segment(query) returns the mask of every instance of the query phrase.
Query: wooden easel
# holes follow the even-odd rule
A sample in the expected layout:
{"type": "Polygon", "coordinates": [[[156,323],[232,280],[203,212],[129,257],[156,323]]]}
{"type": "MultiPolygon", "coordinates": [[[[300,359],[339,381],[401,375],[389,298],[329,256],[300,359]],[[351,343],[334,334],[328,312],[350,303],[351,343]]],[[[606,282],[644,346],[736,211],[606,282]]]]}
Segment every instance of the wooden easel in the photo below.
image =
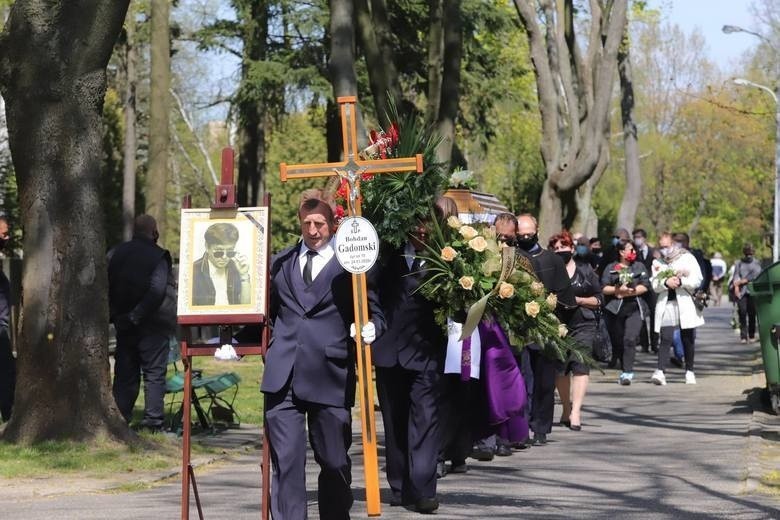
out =
{"type": "MultiPolygon", "coordinates": [[[[183,412],[182,420],[183,426],[181,508],[181,520],[189,520],[190,488],[191,483],[200,520],[204,518],[191,459],[191,403],[192,381],[192,356],[212,356],[221,344],[232,344],[232,326],[259,324],[262,328],[260,344],[237,344],[233,346],[238,355],[265,355],[270,341],[270,329],[266,315],[270,294],[270,286],[266,282],[265,301],[266,305],[265,314],[218,315],[214,316],[203,315],[179,316],[178,323],[186,329],[181,344],[181,357],[184,367],[183,412]],[[218,345],[192,343],[191,326],[219,326],[220,334],[220,341],[218,345]]],[[[222,150],[221,183],[217,185],[212,209],[237,209],[234,179],[234,150],[226,147],[222,150]]],[[[267,433],[265,425],[263,429],[261,466],[262,480],[261,512],[262,520],[269,520],[270,502],[270,450],[267,441],[267,433]]],[[[266,272],[257,274],[268,280],[268,270],[270,266],[270,231],[266,229],[266,272]]],[[[267,193],[263,199],[263,206],[268,208],[268,216],[270,225],[270,197],[267,193]]],[[[191,202],[187,195],[183,204],[183,208],[190,208],[191,202]]]]}

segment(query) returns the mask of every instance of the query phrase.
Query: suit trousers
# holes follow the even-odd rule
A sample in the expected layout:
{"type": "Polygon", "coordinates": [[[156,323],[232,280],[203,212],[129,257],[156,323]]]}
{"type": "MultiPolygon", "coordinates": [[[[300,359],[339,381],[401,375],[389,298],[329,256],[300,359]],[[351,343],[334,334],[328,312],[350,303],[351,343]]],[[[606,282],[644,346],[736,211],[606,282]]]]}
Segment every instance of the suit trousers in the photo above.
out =
{"type": "Polygon", "coordinates": [[[531,403],[531,408],[529,425],[535,434],[546,434],[552,431],[555,395],[555,380],[557,368],[556,361],[548,358],[539,350],[528,347],[531,370],[533,374],[533,391],[529,399],[531,403]]]}
{"type": "Polygon", "coordinates": [[[438,371],[412,371],[397,365],[391,368],[376,367],[376,385],[384,423],[386,452],[386,469],[388,481],[394,494],[408,501],[414,501],[424,498],[433,498],[436,494],[436,471],[440,447],[439,410],[441,375],[438,371]]]}
{"type": "Polygon", "coordinates": [[[268,431],[273,474],[271,484],[271,512],[274,520],[302,520],[307,518],[307,497],[305,476],[306,458],[306,426],[308,425],[309,441],[320,469],[318,480],[318,504],[320,520],[348,520],[353,498],[351,487],[351,462],[348,453],[352,440],[351,417],[349,408],[325,405],[302,400],[296,397],[290,379],[279,392],[265,395],[265,421],[268,431]]]}
{"type": "Polygon", "coordinates": [[[118,407],[125,420],[129,423],[132,417],[133,408],[139,394],[141,374],[143,372],[144,388],[144,416],[141,424],[151,427],[162,427],[164,422],[164,400],[166,388],[165,379],[169,354],[169,337],[162,334],[149,334],[145,335],[118,335],[115,356],[115,376],[113,384],[113,394],[118,407]]]}
{"type": "Polygon", "coordinates": [[[442,380],[442,393],[440,405],[440,414],[441,448],[439,457],[441,461],[449,460],[456,464],[464,462],[471,452],[474,441],[476,421],[475,413],[479,407],[480,381],[476,379],[462,381],[460,374],[444,374],[442,380]]]}

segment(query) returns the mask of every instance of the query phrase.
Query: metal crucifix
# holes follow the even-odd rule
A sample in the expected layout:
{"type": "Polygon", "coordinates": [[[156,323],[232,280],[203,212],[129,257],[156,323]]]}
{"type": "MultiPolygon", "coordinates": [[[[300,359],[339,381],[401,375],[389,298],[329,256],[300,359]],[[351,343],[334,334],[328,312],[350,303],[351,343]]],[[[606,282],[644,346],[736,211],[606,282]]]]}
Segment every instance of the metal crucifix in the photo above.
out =
{"type": "MultiPolygon", "coordinates": [[[[348,217],[361,217],[361,205],[360,186],[362,175],[416,171],[421,174],[423,170],[422,154],[413,157],[378,160],[361,160],[358,155],[357,141],[356,96],[347,96],[336,99],[339,103],[343,146],[343,162],[289,165],[280,163],[281,180],[327,177],[337,175],[348,182],[348,217]]],[[[365,271],[359,272],[348,268],[352,275],[358,382],[359,387],[366,491],[367,512],[369,516],[377,516],[381,514],[380,506],[376,432],[374,410],[374,391],[372,374],[370,345],[363,343],[360,332],[364,324],[368,322],[367,288],[365,271]]],[[[352,220],[353,225],[357,225],[357,220],[352,220]]]]}

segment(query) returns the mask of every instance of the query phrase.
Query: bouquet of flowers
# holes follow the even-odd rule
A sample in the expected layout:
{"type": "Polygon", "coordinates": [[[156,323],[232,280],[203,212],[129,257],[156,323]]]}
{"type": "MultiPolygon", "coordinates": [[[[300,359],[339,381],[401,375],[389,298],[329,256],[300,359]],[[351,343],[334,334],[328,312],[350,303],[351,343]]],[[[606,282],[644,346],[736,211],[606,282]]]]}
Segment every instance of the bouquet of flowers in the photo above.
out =
{"type": "Polygon", "coordinates": [[[620,286],[629,284],[633,280],[634,276],[629,266],[618,264],[615,270],[610,273],[618,275],[618,282],[620,286]]]}
{"type": "Polygon", "coordinates": [[[517,256],[513,248],[500,245],[492,228],[484,224],[465,225],[454,215],[441,228],[434,220],[424,256],[426,277],[418,289],[421,294],[436,305],[435,317],[438,324],[446,330],[448,317],[464,322],[462,338],[469,337],[481,319],[495,320],[505,331],[513,344],[523,346],[532,343],[540,344],[548,355],[565,361],[572,352],[580,360],[589,361],[588,349],[567,337],[567,328],[554,314],[557,304],[556,294],[547,293],[543,285],[533,274],[533,270],[527,258],[517,256]]]}
{"type": "Polygon", "coordinates": [[[449,188],[464,189],[477,189],[477,184],[473,177],[473,172],[469,170],[464,170],[460,169],[455,171],[449,176],[448,186],[449,188]]]}

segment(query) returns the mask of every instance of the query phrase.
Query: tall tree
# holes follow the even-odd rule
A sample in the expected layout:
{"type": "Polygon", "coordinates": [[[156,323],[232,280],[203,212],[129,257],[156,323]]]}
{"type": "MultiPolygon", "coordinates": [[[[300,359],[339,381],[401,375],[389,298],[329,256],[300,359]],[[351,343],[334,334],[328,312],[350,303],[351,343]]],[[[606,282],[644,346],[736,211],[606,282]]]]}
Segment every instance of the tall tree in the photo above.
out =
{"type": "Polygon", "coordinates": [[[23,270],[24,303],[18,354],[18,380],[14,414],[3,435],[8,441],[28,443],[48,439],[126,438],[131,434],[115,406],[110,387],[107,341],[107,284],[104,235],[99,200],[99,184],[102,128],[101,116],[106,86],[106,68],[130,0],[16,0],[0,38],[0,88],[6,101],[10,145],[19,186],[24,237],[25,260],[23,270]]]}
{"type": "Polygon", "coordinates": [[[460,91],[460,78],[461,60],[463,52],[463,41],[460,0],[443,0],[442,9],[443,44],[443,55],[442,82],[440,104],[436,120],[438,131],[443,140],[437,150],[437,160],[445,164],[445,170],[449,168],[455,145],[455,133],[456,123],[459,111],[460,91]]]}
{"type": "Polygon", "coordinates": [[[623,131],[626,187],[618,214],[617,227],[629,230],[634,229],[637,211],[641,198],[642,188],[637,127],[634,118],[635,99],[634,94],[634,83],[630,55],[630,40],[628,36],[628,26],[626,26],[623,43],[618,53],[618,68],[621,96],[620,100],[621,116],[623,131]]]}
{"type": "Polygon", "coordinates": [[[124,50],[125,66],[124,133],[122,211],[123,229],[123,240],[131,240],[135,215],[136,169],[137,128],[136,103],[137,74],[136,63],[137,59],[136,38],[136,26],[135,9],[131,7],[129,15],[125,23],[125,41],[124,50]]]}
{"type": "Polygon", "coordinates": [[[527,32],[536,76],[543,135],[541,150],[547,175],[542,193],[539,222],[541,235],[546,236],[565,226],[575,226],[592,235],[592,220],[591,195],[594,184],[608,164],[608,118],[617,64],[617,52],[622,39],[627,17],[627,0],[593,0],[589,2],[588,18],[578,20],[584,27],[588,45],[581,50],[577,30],[576,10],[573,0],[513,0],[521,21],[527,32]]]}
{"type": "Polygon", "coordinates": [[[149,159],[147,175],[146,204],[146,212],[157,220],[161,243],[166,243],[166,196],[168,184],[168,168],[170,133],[170,99],[169,92],[171,83],[170,16],[169,0],[151,0],[150,34],[151,68],[150,80],[149,129],[149,159]]]}

